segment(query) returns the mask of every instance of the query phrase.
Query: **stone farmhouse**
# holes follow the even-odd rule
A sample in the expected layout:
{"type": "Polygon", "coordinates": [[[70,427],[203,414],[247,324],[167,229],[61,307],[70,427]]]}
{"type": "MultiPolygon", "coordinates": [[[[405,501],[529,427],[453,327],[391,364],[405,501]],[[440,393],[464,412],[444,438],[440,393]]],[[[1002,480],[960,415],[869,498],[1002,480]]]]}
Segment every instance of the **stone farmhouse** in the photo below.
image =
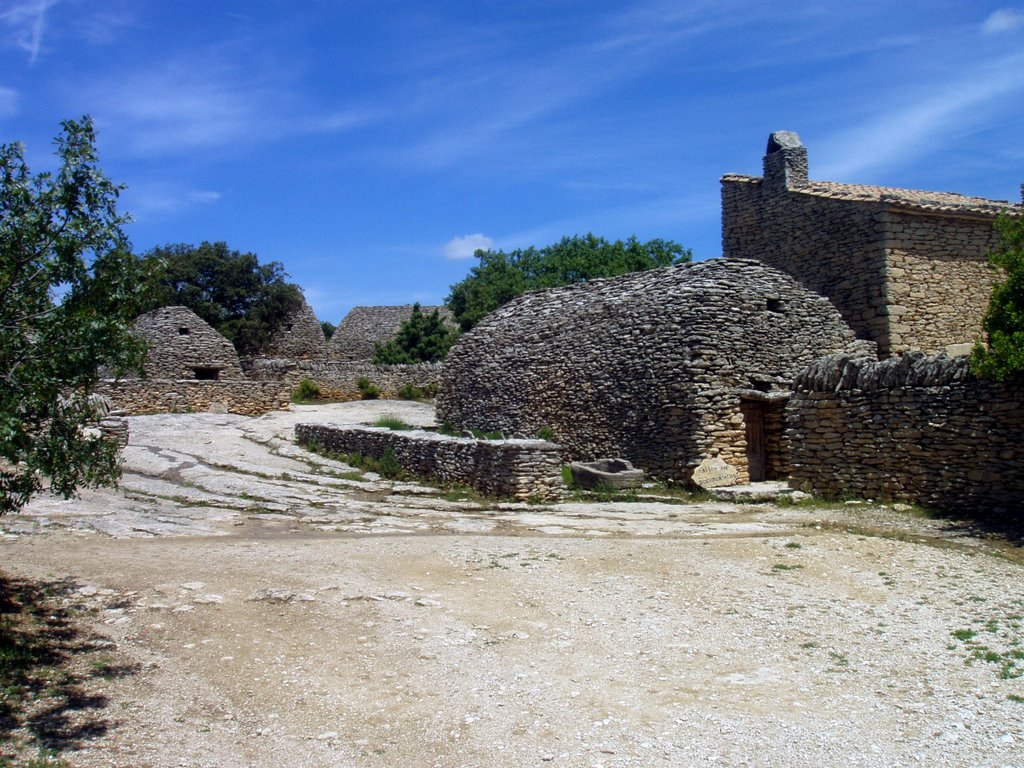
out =
{"type": "MultiPolygon", "coordinates": [[[[376,344],[383,344],[394,338],[402,323],[412,315],[413,305],[400,305],[396,306],[358,306],[353,308],[339,324],[328,345],[328,357],[333,360],[348,361],[365,361],[373,358],[376,344]]],[[[438,310],[445,319],[451,322],[450,310],[442,306],[421,306],[421,311],[426,314],[438,310]]]]}
{"type": "Polygon", "coordinates": [[[547,426],[572,460],[619,455],[661,478],[688,481],[701,461],[714,456],[737,468],[743,480],[774,479],[788,473],[788,460],[782,442],[784,404],[796,374],[818,356],[840,352],[873,353],[873,344],[858,341],[833,305],[782,272],[755,261],[716,259],[557,288],[522,296],[492,313],[453,347],[445,364],[437,404],[438,418],[460,426],[531,436],[547,426]]]}
{"type": "Polygon", "coordinates": [[[809,180],[808,153],[796,133],[782,131],[771,134],[763,161],[763,177],[728,174],[722,177],[722,237],[724,258],[756,259],[790,274],[808,289],[830,298],[860,338],[875,341],[882,359],[909,350],[962,352],[978,338],[994,277],[985,255],[998,245],[998,235],[992,224],[1000,213],[1021,213],[1022,206],[963,195],[809,180]]]}

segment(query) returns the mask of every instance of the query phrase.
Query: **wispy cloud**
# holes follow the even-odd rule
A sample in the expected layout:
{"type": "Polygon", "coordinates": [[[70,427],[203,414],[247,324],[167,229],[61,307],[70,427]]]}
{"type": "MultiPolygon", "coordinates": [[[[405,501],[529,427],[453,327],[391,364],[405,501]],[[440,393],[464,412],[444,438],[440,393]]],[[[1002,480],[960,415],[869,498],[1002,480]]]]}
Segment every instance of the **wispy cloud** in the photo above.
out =
{"type": "Polygon", "coordinates": [[[1024,91],[1024,54],[1015,54],[979,67],[959,79],[925,87],[915,83],[915,89],[928,95],[908,101],[903,93],[896,96],[904,106],[886,111],[825,141],[821,156],[825,159],[820,168],[811,170],[817,178],[848,179],[869,170],[875,170],[907,163],[933,150],[944,140],[975,121],[1018,102],[1020,97],[1008,98],[1013,94],[1024,91]]]}
{"type": "Polygon", "coordinates": [[[46,16],[48,11],[57,4],[60,0],[30,0],[26,2],[17,2],[6,10],[0,13],[0,19],[8,28],[10,32],[9,39],[18,47],[28,52],[30,65],[34,64],[38,57],[42,48],[43,35],[46,29],[46,16]]]}
{"type": "Polygon", "coordinates": [[[18,92],[10,88],[0,86],[0,118],[4,118],[12,116],[17,112],[19,103],[19,96],[18,92]]]}
{"type": "Polygon", "coordinates": [[[257,86],[236,64],[224,61],[216,55],[198,55],[166,63],[158,68],[93,83],[83,89],[79,97],[90,106],[106,133],[115,135],[118,143],[134,154],[150,156],[260,144],[291,136],[339,133],[378,119],[374,113],[357,109],[341,109],[325,113],[302,104],[284,82],[261,81],[257,86]]]}
{"type": "Polygon", "coordinates": [[[571,117],[572,106],[632,80],[640,79],[679,51],[683,42],[746,21],[712,3],[690,4],[682,11],[674,3],[661,1],[639,3],[627,13],[581,20],[579,31],[560,47],[536,51],[503,51],[497,57],[483,44],[474,54],[471,67],[464,62],[447,62],[447,67],[420,81],[416,105],[435,120],[433,126],[417,134],[407,151],[395,156],[400,162],[427,168],[444,168],[500,146],[517,133],[561,113],[571,117]]]}
{"type": "Polygon", "coordinates": [[[149,183],[144,182],[132,185],[123,193],[122,207],[137,219],[142,220],[179,213],[195,207],[215,204],[222,199],[221,193],[216,191],[187,189],[173,183],[149,183]]]}
{"type": "Polygon", "coordinates": [[[489,250],[493,245],[493,239],[480,233],[476,233],[463,236],[457,236],[445,243],[442,250],[447,259],[464,259],[472,257],[477,250],[489,250]]]}
{"type": "Polygon", "coordinates": [[[982,25],[982,32],[987,35],[991,35],[1009,32],[1018,28],[1024,26],[1024,12],[1010,8],[1003,8],[995,11],[986,18],[982,25]]]}

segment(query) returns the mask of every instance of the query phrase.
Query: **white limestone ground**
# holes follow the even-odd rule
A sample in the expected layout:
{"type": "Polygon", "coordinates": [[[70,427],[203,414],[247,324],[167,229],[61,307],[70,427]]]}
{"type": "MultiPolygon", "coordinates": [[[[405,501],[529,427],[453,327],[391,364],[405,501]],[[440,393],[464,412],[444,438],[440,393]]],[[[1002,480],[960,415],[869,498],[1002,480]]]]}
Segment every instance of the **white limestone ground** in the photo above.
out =
{"type": "Polygon", "coordinates": [[[91,492],[74,502],[39,500],[25,514],[1,518],[0,561],[8,575],[77,581],[69,600],[97,610],[90,620],[133,674],[93,682],[108,705],[92,715],[110,727],[66,754],[74,766],[858,766],[1024,766],[1024,679],[999,675],[1024,633],[1024,572],[1017,561],[943,523],[909,516],[878,505],[818,509],[713,503],[491,504],[448,498],[416,484],[352,479],[346,466],[308,455],[287,440],[293,423],[320,418],[358,422],[385,411],[419,424],[432,421],[432,410],[414,403],[381,402],[298,408],[256,419],[208,414],[133,417],[122,492],[91,492]],[[970,663],[966,629],[1001,659],[970,663]]]}

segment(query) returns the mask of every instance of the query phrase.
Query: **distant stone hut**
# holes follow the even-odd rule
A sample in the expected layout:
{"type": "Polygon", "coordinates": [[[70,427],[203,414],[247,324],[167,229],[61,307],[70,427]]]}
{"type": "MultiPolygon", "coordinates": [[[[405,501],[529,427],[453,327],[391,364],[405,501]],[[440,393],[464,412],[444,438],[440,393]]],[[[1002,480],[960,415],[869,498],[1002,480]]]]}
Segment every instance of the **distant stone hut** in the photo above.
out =
{"type": "MultiPolygon", "coordinates": [[[[455,345],[446,359],[437,406],[438,418],[459,426],[532,436],[549,427],[572,460],[619,456],[661,478],[689,481],[696,466],[715,456],[735,468],[740,480],[772,479],[787,474],[788,452],[783,436],[783,406],[795,374],[816,357],[857,347],[853,332],[828,300],[810,292],[782,272],[755,261],[718,259],[593,281],[521,296],[489,315],[455,345]]],[[[873,344],[858,345],[873,353],[873,344]]]]}
{"type": "Polygon", "coordinates": [[[763,161],[764,177],[728,174],[721,177],[723,255],[727,258],[757,259],[788,273],[805,287],[830,299],[860,338],[875,341],[882,358],[910,350],[960,353],[979,336],[995,273],[988,265],[986,254],[998,246],[998,234],[992,225],[999,214],[1024,214],[1023,206],[964,195],[809,180],[807,151],[796,133],[783,131],[771,134],[763,161]]]}
{"type": "Polygon", "coordinates": [[[279,358],[294,360],[318,360],[327,358],[327,342],[321,325],[310,306],[303,297],[301,306],[286,319],[263,351],[262,357],[279,358]]]}
{"type": "MultiPolygon", "coordinates": [[[[328,344],[328,357],[333,360],[356,361],[369,360],[373,358],[376,344],[384,344],[394,338],[402,323],[411,317],[414,305],[401,305],[397,306],[358,306],[352,309],[337,327],[328,344]]],[[[421,306],[421,311],[426,315],[438,310],[446,321],[452,322],[450,311],[445,306],[421,306]]]]}
{"type": "Polygon", "coordinates": [[[157,309],[142,315],[135,320],[133,332],[144,339],[149,346],[144,369],[147,377],[153,379],[245,380],[237,354],[232,344],[191,310],[182,306],[172,306],[157,309]]]}

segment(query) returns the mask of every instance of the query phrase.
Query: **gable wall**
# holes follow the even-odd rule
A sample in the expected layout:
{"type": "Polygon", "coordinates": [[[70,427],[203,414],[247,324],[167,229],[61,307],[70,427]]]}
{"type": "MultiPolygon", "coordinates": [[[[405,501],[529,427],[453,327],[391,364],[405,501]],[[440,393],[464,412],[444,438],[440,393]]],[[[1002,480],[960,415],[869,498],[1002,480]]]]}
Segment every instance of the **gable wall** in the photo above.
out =
{"type": "Polygon", "coordinates": [[[889,211],[880,216],[887,255],[888,301],[889,353],[896,354],[915,349],[934,354],[944,351],[947,345],[973,343],[982,334],[982,320],[988,304],[995,272],[987,263],[987,254],[999,245],[999,236],[991,218],[980,218],[920,215],[901,211],[889,211]]]}
{"type": "Polygon", "coordinates": [[[807,289],[829,298],[859,338],[877,341],[880,355],[889,355],[889,332],[886,314],[885,256],[878,218],[882,206],[820,198],[781,188],[766,187],[759,178],[725,176],[722,181],[723,257],[755,259],[787,273],[807,289]]]}

